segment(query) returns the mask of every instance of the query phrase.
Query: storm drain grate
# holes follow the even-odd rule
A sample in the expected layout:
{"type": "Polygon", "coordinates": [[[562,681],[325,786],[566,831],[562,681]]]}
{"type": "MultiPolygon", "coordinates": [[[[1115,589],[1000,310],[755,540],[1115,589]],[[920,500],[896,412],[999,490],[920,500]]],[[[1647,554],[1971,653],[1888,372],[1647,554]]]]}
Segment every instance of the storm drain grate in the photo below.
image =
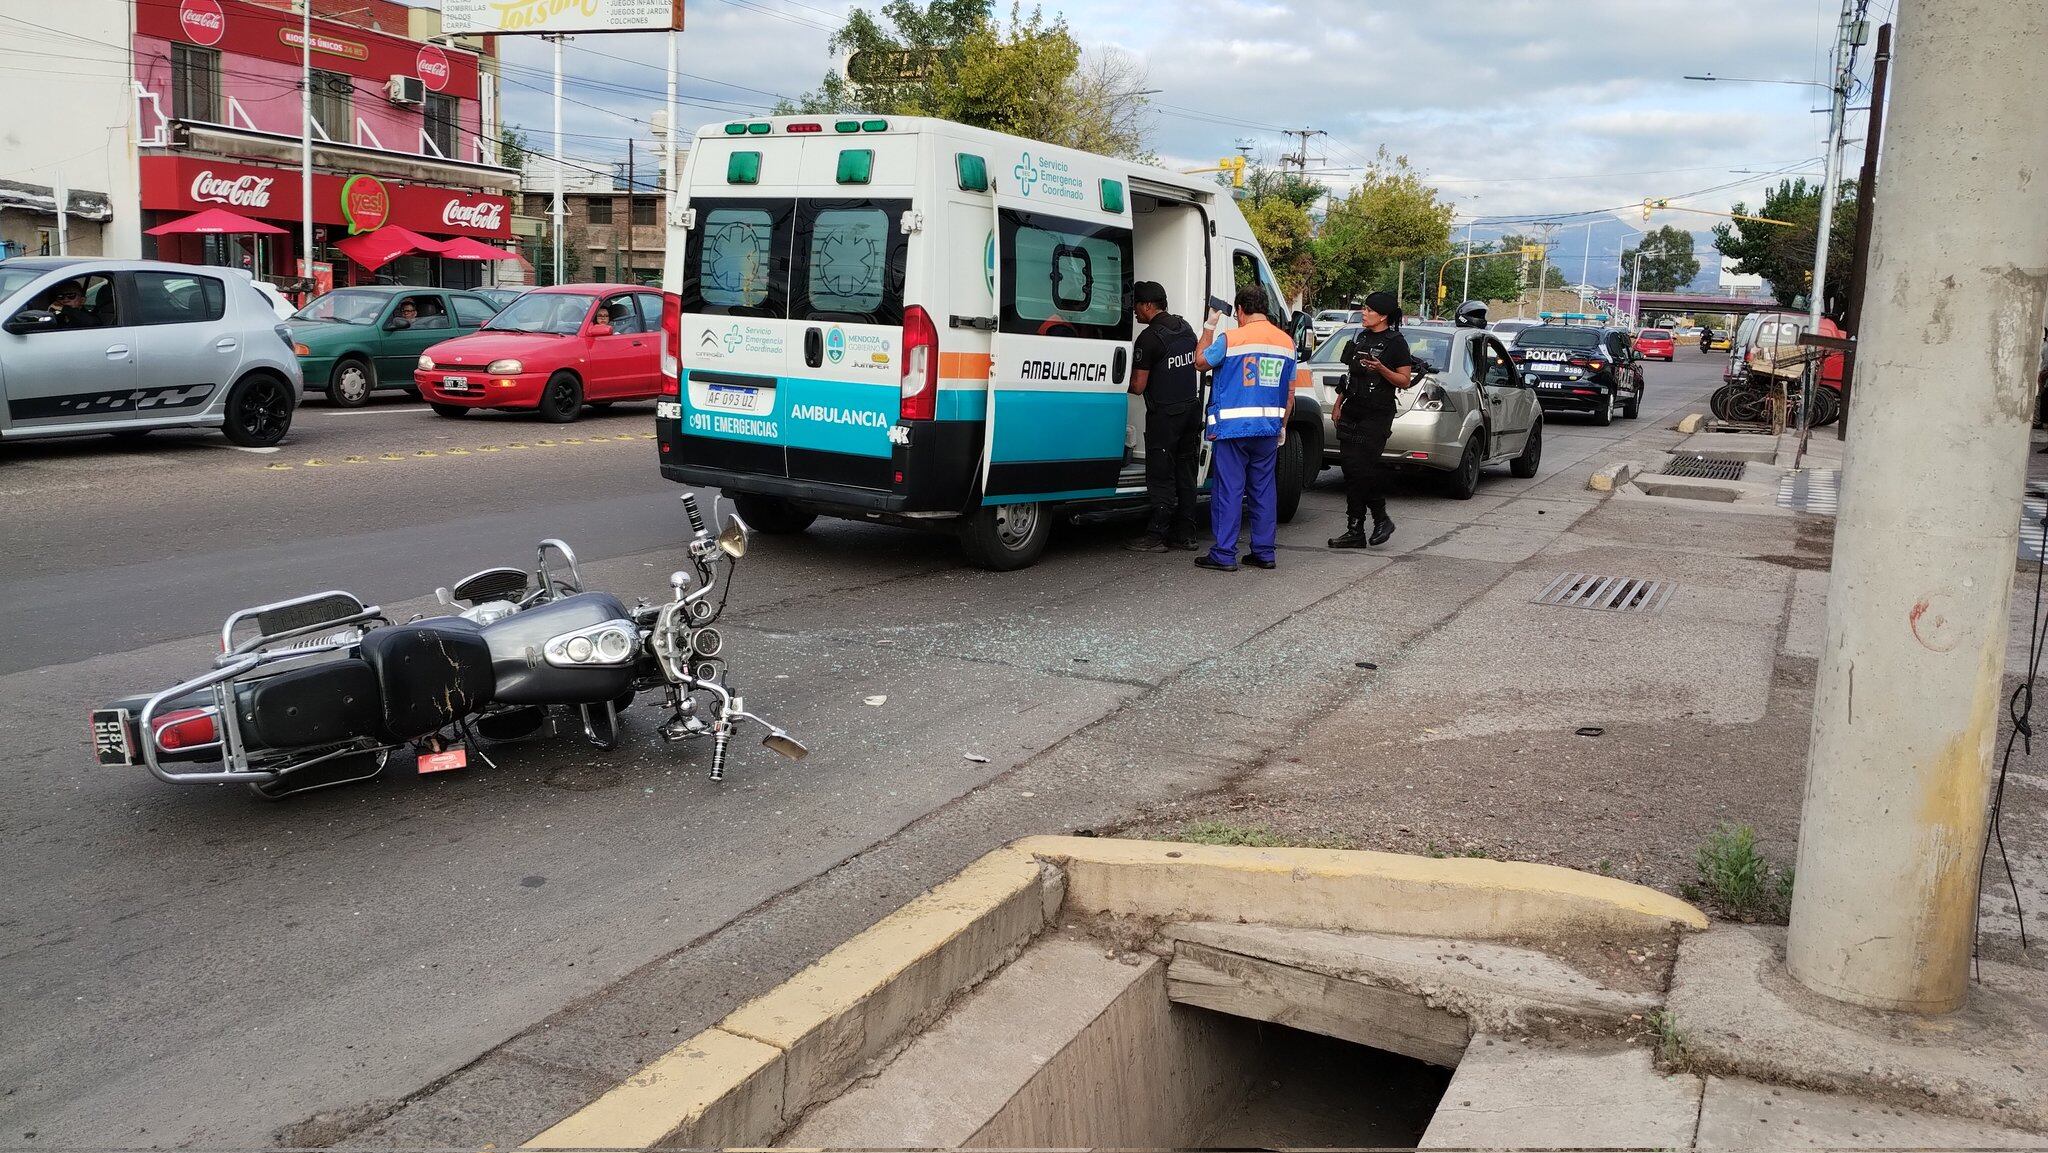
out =
{"type": "Polygon", "coordinates": [[[1613,612],[1649,613],[1660,611],[1676,586],[1666,582],[1640,578],[1593,574],[1565,573],[1556,578],[1533,603],[1613,612]]]}
{"type": "Polygon", "coordinates": [[[1784,474],[1780,480],[1777,502],[1778,506],[1820,515],[1835,516],[1839,507],[1839,470],[1827,469],[1803,469],[1784,474]]]}
{"type": "Polygon", "coordinates": [[[1723,480],[1741,480],[1746,462],[1739,459],[1723,459],[1693,454],[1674,455],[1662,471],[1663,475],[1692,478],[1723,480]]]}

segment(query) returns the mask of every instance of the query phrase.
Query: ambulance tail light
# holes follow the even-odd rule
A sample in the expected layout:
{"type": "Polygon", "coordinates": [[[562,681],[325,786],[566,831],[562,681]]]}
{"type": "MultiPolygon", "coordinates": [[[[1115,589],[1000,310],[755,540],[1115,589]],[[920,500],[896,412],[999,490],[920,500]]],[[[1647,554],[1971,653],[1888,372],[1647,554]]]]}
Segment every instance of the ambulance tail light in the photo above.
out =
{"type": "Polygon", "coordinates": [[[662,310],[662,336],[660,361],[661,395],[665,397],[680,397],[680,365],[679,360],[680,338],[680,300],[677,294],[664,292],[662,310]]]}
{"type": "Polygon", "coordinates": [[[920,306],[912,305],[905,309],[903,327],[900,419],[907,420],[935,420],[940,356],[938,332],[928,313],[920,306]]]}

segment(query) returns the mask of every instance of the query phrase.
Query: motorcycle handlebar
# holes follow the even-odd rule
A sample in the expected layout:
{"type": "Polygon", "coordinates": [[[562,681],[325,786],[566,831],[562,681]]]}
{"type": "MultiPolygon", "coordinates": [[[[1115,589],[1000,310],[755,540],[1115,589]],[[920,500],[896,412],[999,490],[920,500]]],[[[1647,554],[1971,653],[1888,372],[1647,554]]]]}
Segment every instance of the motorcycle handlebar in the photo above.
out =
{"type": "Polygon", "coordinates": [[[700,537],[707,534],[708,530],[694,495],[686,492],[682,497],[683,504],[694,533],[700,537]]]}

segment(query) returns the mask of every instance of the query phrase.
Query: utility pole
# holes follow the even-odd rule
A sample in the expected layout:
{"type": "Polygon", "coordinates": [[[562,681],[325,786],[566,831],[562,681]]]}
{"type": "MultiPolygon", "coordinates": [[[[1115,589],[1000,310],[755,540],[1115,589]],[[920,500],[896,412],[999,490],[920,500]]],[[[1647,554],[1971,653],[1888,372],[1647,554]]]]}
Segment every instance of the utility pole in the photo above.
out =
{"type": "MultiPolygon", "coordinates": [[[[1883,129],[1883,113],[1891,52],[1892,24],[1879,27],[1869,102],[1869,114],[1864,143],[1864,158],[1858,181],[1857,210],[1849,285],[1845,306],[1844,327],[1852,338],[1859,333],[1866,288],[1874,196],[1883,129]]],[[[1842,410],[1836,426],[1838,441],[1846,438],[1856,359],[1855,350],[1845,354],[1841,384],[1842,410]]]]}
{"type": "Polygon", "coordinates": [[[1284,167],[1293,164],[1298,175],[1305,179],[1308,165],[1312,160],[1317,163],[1323,163],[1327,158],[1308,156],[1308,142],[1314,137],[1327,135],[1327,131],[1305,128],[1301,130],[1287,130],[1284,134],[1300,139],[1298,150],[1280,157],[1280,164],[1284,167]]]}
{"type": "Polygon", "coordinates": [[[1828,256],[1836,189],[1840,173],[1845,113],[1853,80],[1855,48],[1861,43],[1865,26],[1860,17],[1867,0],[1843,0],[1831,73],[1831,98],[1825,169],[1820,202],[1815,262],[1810,292],[1808,332],[1819,333],[1825,298],[1828,256]]]}
{"type": "Polygon", "coordinates": [[[1819,993],[1856,1006],[1931,1014],[1965,1004],[1993,779],[2015,550],[2028,452],[2040,318],[2048,296],[2048,181],[2030,175],[2048,171],[2048,77],[2048,4],[1967,3],[1901,8],[1883,196],[1875,200],[1870,262],[1883,287],[1865,299],[1855,444],[1848,444],[1817,681],[1786,958],[1789,975],[1819,993]],[[1955,323],[1928,320],[1934,304],[1955,323]]]}
{"type": "Polygon", "coordinates": [[[1545,223],[1538,226],[1542,235],[1537,262],[1536,291],[1537,306],[1539,314],[1545,311],[1548,266],[1547,257],[1552,236],[1557,226],[1553,223],[1545,223]]]}

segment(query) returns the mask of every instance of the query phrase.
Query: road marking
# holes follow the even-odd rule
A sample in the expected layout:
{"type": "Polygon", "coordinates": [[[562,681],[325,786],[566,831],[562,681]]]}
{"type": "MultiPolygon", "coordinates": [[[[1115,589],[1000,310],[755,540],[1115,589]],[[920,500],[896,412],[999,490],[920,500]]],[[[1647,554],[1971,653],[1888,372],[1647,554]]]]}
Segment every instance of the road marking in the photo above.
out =
{"type": "MultiPolygon", "coordinates": [[[[581,437],[547,438],[463,447],[423,448],[408,451],[395,449],[382,451],[376,454],[348,454],[336,459],[315,457],[305,459],[301,465],[274,463],[266,466],[265,471],[293,471],[300,467],[320,468],[338,464],[356,464],[426,460],[448,457],[471,457],[499,453],[508,450],[581,446],[593,444],[619,444],[657,439],[657,433],[646,432],[581,437]]],[[[273,449],[255,451],[275,452],[280,450],[273,449]]]]}

